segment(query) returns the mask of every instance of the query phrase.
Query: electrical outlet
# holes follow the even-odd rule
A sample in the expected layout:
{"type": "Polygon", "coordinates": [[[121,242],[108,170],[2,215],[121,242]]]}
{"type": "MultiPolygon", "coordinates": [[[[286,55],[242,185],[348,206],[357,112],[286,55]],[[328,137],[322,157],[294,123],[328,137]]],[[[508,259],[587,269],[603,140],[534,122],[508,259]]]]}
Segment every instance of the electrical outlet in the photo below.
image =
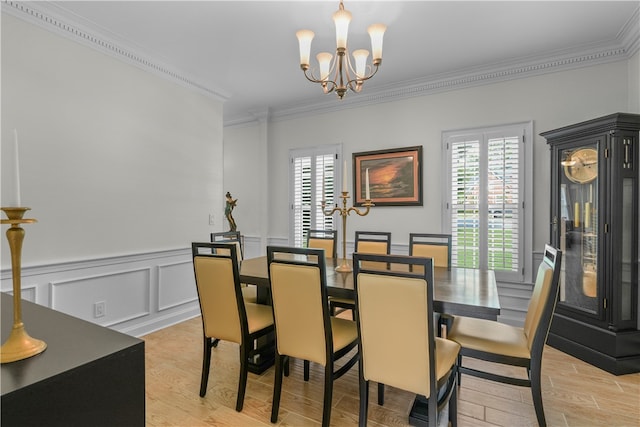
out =
{"type": "Polygon", "coordinates": [[[100,318],[105,316],[106,314],[106,302],[104,301],[94,302],[94,318],[100,318]]]}
{"type": "Polygon", "coordinates": [[[209,225],[213,226],[214,224],[215,226],[215,216],[213,214],[209,214],[209,225]]]}

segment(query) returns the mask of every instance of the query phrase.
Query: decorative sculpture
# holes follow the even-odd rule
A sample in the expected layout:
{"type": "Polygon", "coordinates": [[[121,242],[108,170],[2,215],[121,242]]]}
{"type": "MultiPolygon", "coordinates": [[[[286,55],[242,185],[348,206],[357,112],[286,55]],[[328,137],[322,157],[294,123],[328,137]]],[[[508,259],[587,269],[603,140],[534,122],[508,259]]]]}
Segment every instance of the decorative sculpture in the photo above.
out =
{"type": "Polygon", "coordinates": [[[237,227],[236,223],[232,215],[232,212],[235,207],[237,203],[237,199],[233,199],[229,191],[226,194],[226,200],[225,215],[229,223],[230,227],[230,231],[236,231],[237,227]]]}

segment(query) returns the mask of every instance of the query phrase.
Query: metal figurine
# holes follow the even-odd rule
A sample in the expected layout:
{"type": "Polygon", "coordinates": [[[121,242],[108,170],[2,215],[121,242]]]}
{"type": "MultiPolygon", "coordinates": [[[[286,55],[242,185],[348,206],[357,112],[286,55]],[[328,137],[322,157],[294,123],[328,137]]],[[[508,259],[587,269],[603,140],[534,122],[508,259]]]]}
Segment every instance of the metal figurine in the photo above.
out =
{"type": "Polygon", "coordinates": [[[237,199],[233,199],[229,191],[226,194],[226,200],[225,215],[229,223],[230,227],[230,231],[236,231],[237,227],[236,223],[232,215],[233,210],[237,204],[237,199]]]}

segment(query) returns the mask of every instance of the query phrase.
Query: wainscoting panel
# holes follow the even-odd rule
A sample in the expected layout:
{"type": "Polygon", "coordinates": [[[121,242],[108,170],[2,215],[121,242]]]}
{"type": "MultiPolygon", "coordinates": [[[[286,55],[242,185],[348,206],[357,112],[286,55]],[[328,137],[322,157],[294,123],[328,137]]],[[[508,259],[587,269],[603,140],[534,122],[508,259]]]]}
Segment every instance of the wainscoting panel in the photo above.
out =
{"type": "MultiPolygon", "coordinates": [[[[22,267],[22,298],[134,336],[141,336],[200,315],[193,273],[190,248],[171,250],[44,265],[22,267]],[[96,311],[95,304],[103,302],[104,315],[96,311]]],[[[523,323],[532,289],[532,280],[527,283],[498,283],[502,311],[499,321],[519,325],[523,323]]],[[[247,258],[264,255],[266,246],[260,237],[245,236],[245,254],[247,258]]],[[[12,293],[12,280],[11,269],[0,270],[0,291],[12,293]]],[[[270,238],[264,241],[274,245],[288,245],[286,238],[270,238]]],[[[393,253],[407,253],[407,245],[393,245],[393,253]]],[[[537,266],[542,258],[542,252],[533,252],[532,257],[533,265],[537,266]]],[[[353,250],[353,242],[347,242],[347,252],[349,258],[353,250]]],[[[29,319],[23,319],[27,325],[29,319]]]]}
{"type": "Polygon", "coordinates": [[[106,274],[84,277],[76,277],[65,280],[51,282],[51,302],[50,307],[73,316],[105,326],[110,326],[149,315],[150,268],[146,267],[141,269],[110,272],[106,274]],[[126,298],[121,297],[126,294],[126,298]]]}
{"type": "MultiPolygon", "coordinates": [[[[36,298],[37,287],[33,286],[25,287],[23,286],[21,289],[21,299],[26,300],[30,302],[34,302],[35,304],[36,298]]],[[[13,290],[10,290],[5,292],[9,294],[13,296],[13,290]]]]}
{"type": "Polygon", "coordinates": [[[191,260],[181,262],[161,265],[158,266],[158,311],[160,312],[192,302],[197,302],[198,298],[193,269],[193,265],[191,260]]]}
{"type": "MultiPolygon", "coordinates": [[[[22,268],[22,298],[97,324],[135,336],[141,336],[194,317],[200,314],[193,274],[190,248],[170,250],[33,266],[27,266],[22,268]]],[[[12,293],[12,271],[8,268],[0,271],[0,291],[12,293]]],[[[30,319],[23,319],[27,326],[30,319]]]]}

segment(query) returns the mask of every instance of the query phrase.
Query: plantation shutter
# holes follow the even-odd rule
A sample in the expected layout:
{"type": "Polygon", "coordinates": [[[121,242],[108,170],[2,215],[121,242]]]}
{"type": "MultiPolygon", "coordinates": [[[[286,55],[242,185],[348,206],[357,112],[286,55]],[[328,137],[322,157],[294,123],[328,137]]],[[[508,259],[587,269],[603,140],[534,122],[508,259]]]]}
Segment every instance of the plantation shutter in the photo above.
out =
{"type": "Polygon", "coordinates": [[[451,199],[452,264],[460,267],[475,268],[480,267],[480,193],[479,195],[481,174],[480,165],[480,140],[474,139],[451,143],[451,186],[452,190],[451,199]]]}
{"type": "Polygon", "coordinates": [[[521,280],[523,275],[523,240],[524,218],[523,211],[524,185],[523,132],[517,127],[499,129],[467,131],[458,135],[453,134],[445,136],[445,146],[448,158],[448,227],[452,235],[452,264],[459,267],[491,269],[503,280],[521,280]]]}
{"type": "Polygon", "coordinates": [[[292,211],[290,223],[290,233],[295,247],[303,247],[306,243],[306,236],[309,229],[335,230],[335,215],[325,216],[322,211],[321,203],[324,198],[327,207],[334,206],[336,202],[335,195],[336,160],[340,146],[329,146],[310,149],[293,150],[290,155],[291,163],[290,180],[292,184],[290,197],[292,211]]]}
{"type": "Polygon", "coordinates": [[[310,229],[311,219],[311,157],[307,156],[305,157],[297,157],[293,159],[293,208],[294,238],[294,246],[301,247],[303,242],[304,234],[304,230],[310,229]]]}
{"type": "Polygon", "coordinates": [[[521,267],[518,261],[518,255],[520,244],[518,231],[520,214],[519,203],[519,171],[520,141],[518,137],[511,137],[507,138],[488,139],[488,187],[487,191],[488,209],[487,213],[488,229],[488,269],[517,272],[521,267]]]}

